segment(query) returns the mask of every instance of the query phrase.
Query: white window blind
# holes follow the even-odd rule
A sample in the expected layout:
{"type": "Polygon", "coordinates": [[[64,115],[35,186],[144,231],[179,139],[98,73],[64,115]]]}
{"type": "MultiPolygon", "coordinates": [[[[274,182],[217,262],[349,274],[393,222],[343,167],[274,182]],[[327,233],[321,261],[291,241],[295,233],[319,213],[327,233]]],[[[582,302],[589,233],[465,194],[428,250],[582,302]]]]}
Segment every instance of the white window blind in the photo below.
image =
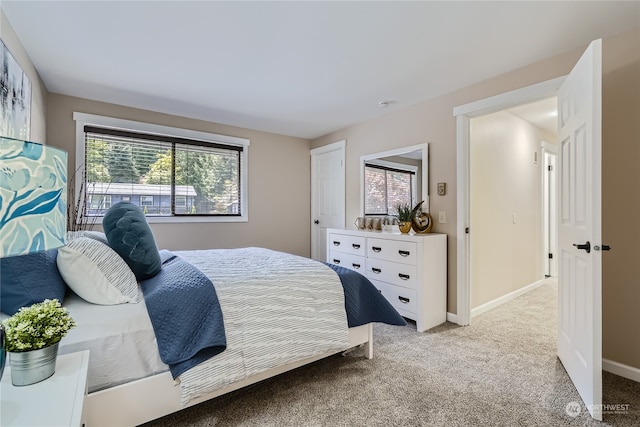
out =
{"type": "Polygon", "coordinates": [[[86,125],[85,129],[85,196],[90,201],[109,198],[111,203],[85,204],[88,216],[102,216],[107,206],[122,201],[128,201],[141,207],[147,216],[239,216],[242,210],[241,201],[241,163],[243,147],[221,143],[193,140],[179,137],[92,126],[86,125]]]}

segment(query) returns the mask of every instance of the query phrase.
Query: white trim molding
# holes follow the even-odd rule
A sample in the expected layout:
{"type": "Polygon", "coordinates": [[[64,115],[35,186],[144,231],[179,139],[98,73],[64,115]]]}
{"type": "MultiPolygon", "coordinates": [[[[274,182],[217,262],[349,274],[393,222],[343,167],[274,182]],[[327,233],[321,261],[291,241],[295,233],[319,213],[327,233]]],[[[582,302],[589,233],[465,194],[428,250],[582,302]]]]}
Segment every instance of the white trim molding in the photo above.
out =
{"type": "Polygon", "coordinates": [[[558,89],[567,77],[563,76],[557,78],[480,100],[453,108],[453,114],[456,118],[457,170],[457,305],[457,320],[459,325],[469,325],[471,320],[470,240],[470,236],[473,231],[470,227],[470,184],[469,180],[470,162],[470,120],[476,117],[499,111],[507,108],[556,96],[558,89]]]}
{"type": "Polygon", "coordinates": [[[317,155],[341,149],[346,147],[346,140],[341,140],[336,142],[332,143],[319,147],[310,150],[310,155],[317,155]]]}
{"type": "Polygon", "coordinates": [[[471,319],[490,310],[508,302],[537,288],[546,283],[545,279],[542,279],[518,289],[472,309],[471,312],[471,319]]]}
{"type": "Polygon", "coordinates": [[[457,315],[457,314],[449,312],[447,312],[446,319],[449,322],[453,323],[458,324],[457,315]]]}
{"type": "Polygon", "coordinates": [[[603,357],[602,364],[602,370],[637,382],[640,382],[640,369],[604,358],[603,357]]]}

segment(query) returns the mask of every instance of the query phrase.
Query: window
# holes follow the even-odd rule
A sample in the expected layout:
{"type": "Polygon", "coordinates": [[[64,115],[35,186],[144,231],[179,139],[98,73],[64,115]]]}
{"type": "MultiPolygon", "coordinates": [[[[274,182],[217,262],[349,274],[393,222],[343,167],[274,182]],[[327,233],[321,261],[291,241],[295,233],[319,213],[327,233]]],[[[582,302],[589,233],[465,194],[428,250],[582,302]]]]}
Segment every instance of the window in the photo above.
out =
{"type": "Polygon", "coordinates": [[[186,206],[186,196],[176,196],[175,199],[175,204],[176,208],[180,207],[181,208],[185,208],[186,206]]]}
{"type": "Polygon", "coordinates": [[[143,206],[153,206],[154,203],[153,196],[141,196],[140,199],[140,205],[143,206]]]}
{"type": "Polygon", "coordinates": [[[151,222],[171,222],[196,220],[213,221],[246,221],[247,180],[246,175],[248,140],[238,138],[83,114],[74,112],[77,128],[78,153],[85,166],[85,195],[89,208],[85,215],[101,216],[105,212],[93,208],[93,199],[99,194],[109,195],[109,202],[129,201],[140,206],[151,222]]]}
{"type": "Polygon", "coordinates": [[[89,208],[90,212],[102,214],[111,207],[112,203],[111,195],[97,194],[89,194],[89,208]]]}
{"type": "Polygon", "coordinates": [[[401,169],[402,165],[396,165],[390,162],[378,163],[365,163],[365,215],[393,215],[397,214],[396,206],[399,204],[406,204],[413,206],[414,201],[415,183],[415,171],[411,170],[401,169]]]}

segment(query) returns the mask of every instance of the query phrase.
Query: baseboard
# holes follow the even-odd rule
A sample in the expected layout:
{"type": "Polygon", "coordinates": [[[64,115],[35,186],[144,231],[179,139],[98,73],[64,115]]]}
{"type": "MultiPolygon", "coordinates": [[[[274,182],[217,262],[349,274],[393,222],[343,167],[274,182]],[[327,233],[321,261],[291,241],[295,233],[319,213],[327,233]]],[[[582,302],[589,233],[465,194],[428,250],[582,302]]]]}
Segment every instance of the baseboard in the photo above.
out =
{"type": "Polygon", "coordinates": [[[471,318],[475,317],[490,310],[499,306],[522,295],[535,289],[545,283],[545,279],[541,279],[531,284],[517,290],[511,292],[493,300],[479,306],[471,310],[471,318]]]}
{"type": "Polygon", "coordinates": [[[446,320],[449,322],[457,324],[457,314],[452,313],[448,312],[447,312],[446,316],[446,320]]]}
{"type": "Polygon", "coordinates": [[[602,359],[602,368],[603,370],[625,378],[638,382],[640,382],[640,369],[607,359],[602,359]]]}

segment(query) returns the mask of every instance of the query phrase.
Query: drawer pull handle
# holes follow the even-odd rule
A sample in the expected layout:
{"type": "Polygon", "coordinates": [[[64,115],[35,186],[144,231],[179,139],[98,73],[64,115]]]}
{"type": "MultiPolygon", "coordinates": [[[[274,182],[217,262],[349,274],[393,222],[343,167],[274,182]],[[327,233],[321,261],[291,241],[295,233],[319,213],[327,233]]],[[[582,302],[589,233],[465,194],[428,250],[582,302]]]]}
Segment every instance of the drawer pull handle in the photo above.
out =
{"type": "Polygon", "coordinates": [[[357,269],[358,269],[362,266],[359,264],[353,263],[352,266],[357,269]]]}
{"type": "Polygon", "coordinates": [[[398,276],[403,280],[408,280],[410,279],[410,275],[399,273],[398,276]]]}
{"type": "Polygon", "coordinates": [[[338,259],[333,259],[333,263],[336,264],[340,264],[340,260],[338,259]]]}
{"type": "Polygon", "coordinates": [[[398,295],[398,299],[404,304],[408,304],[410,301],[410,299],[405,297],[399,296],[398,295]]]}
{"type": "Polygon", "coordinates": [[[378,247],[372,247],[372,250],[377,253],[381,252],[382,248],[378,247]]]}
{"type": "Polygon", "coordinates": [[[381,269],[377,268],[372,268],[372,272],[376,274],[377,274],[381,273],[381,269]]]}
{"type": "Polygon", "coordinates": [[[352,244],[352,247],[355,249],[359,249],[361,245],[359,244],[354,244],[356,243],[352,244]]]}
{"type": "Polygon", "coordinates": [[[399,250],[398,252],[400,256],[406,257],[410,255],[410,252],[409,251],[399,250]]]}
{"type": "Polygon", "coordinates": [[[339,246],[340,245],[340,241],[333,241],[333,245],[335,246],[339,246]]]}

